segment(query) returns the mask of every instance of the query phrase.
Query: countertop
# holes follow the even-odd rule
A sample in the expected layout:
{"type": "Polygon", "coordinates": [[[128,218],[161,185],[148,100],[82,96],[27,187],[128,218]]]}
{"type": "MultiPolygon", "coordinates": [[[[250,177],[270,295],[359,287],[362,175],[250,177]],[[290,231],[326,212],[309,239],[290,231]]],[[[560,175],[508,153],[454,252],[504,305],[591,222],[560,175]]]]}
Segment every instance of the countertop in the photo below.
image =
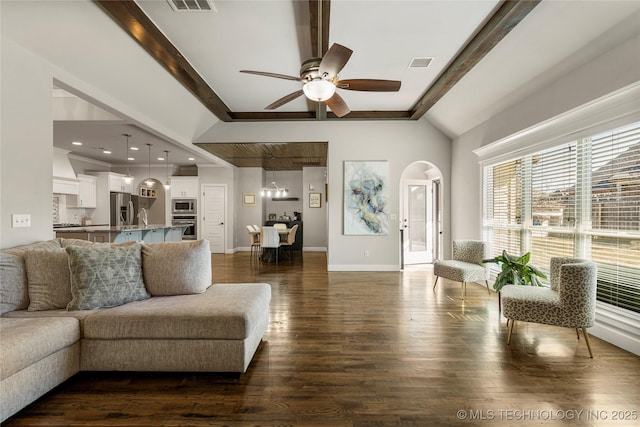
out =
{"type": "Polygon", "coordinates": [[[120,226],[88,226],[78,227],[58,228],[54,229],[54,232],[59,233],[59,232],[66,233],[79,233],[102,232],[113,232],[117,233],[129,231],[144,231],[160,229],[186,227],[190,224],[169,225],[159,224],[150,224],[146,226],[142,225],[120,226]]]}

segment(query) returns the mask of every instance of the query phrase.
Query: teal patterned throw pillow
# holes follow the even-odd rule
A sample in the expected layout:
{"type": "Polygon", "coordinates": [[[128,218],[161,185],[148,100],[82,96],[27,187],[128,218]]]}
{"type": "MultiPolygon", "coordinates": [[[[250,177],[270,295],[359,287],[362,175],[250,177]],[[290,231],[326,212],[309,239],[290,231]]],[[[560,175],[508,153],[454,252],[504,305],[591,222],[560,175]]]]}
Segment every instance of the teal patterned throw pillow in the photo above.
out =
{"type": "Polygon", "coordinates": [[[117,306],[129,302],[142,300],[150,298],[143,281],[141,262],[141,245],[137,243],[126,247],[119,247],[69,246],[65,249],[69,256],[72,301],[67,305],[67,310],[85,310],[117,306]]]}

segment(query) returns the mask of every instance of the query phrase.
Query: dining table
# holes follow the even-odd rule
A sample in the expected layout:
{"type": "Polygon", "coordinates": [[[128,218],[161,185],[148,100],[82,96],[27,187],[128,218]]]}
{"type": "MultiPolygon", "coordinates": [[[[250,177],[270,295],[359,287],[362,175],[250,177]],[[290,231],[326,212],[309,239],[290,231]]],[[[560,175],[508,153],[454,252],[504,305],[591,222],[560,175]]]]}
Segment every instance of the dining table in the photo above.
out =
{"type": "MultiPolygon", "coordinates": [[[[281,242],[286,239],[288,235],[291,230],[291,228],[277,228],[280,239],[281,242]]],[[[268,262],[272,262],[272,257],[268,256],[266,260],[265,258],[265,254],[263,253],[260,258],[262,260],[268,262]]],[[[254,235],[260,235],[262,231],[253,230],[255,231],[250,231],[249,234],[254,235]]]]}

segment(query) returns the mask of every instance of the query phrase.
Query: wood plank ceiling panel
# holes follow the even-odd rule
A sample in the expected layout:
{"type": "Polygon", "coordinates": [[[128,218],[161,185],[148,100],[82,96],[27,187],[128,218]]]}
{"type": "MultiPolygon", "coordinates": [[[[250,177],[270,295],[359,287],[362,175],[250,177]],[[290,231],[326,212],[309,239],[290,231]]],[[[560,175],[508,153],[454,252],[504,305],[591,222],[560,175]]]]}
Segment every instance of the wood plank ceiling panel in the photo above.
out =
{"type": "Polygon", "coordinates": [[[283,143],[195,143],[201,148],[237,167],[261,167],[266,170],[300,170],[304,167],[325,167],[327,156],[327,142],[285,142],[283,143]]]}

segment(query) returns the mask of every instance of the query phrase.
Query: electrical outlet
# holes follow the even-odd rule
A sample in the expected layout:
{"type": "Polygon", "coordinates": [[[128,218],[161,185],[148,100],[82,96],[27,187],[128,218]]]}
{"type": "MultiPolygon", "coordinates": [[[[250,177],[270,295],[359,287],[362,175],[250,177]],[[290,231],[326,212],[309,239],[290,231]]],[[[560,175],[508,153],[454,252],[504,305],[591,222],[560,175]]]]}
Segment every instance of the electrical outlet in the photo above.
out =
{"type": "Polygon", "coordinates": [[[12,228],[30,227],[31,225],[31,215],[29,214],[12,214],[12,228]]]}
{"type": "Polygon", "coordinates": [[[369,256],[369,251],[367,250],[364,251],[364,256],[367,257],[369,256]]]}

